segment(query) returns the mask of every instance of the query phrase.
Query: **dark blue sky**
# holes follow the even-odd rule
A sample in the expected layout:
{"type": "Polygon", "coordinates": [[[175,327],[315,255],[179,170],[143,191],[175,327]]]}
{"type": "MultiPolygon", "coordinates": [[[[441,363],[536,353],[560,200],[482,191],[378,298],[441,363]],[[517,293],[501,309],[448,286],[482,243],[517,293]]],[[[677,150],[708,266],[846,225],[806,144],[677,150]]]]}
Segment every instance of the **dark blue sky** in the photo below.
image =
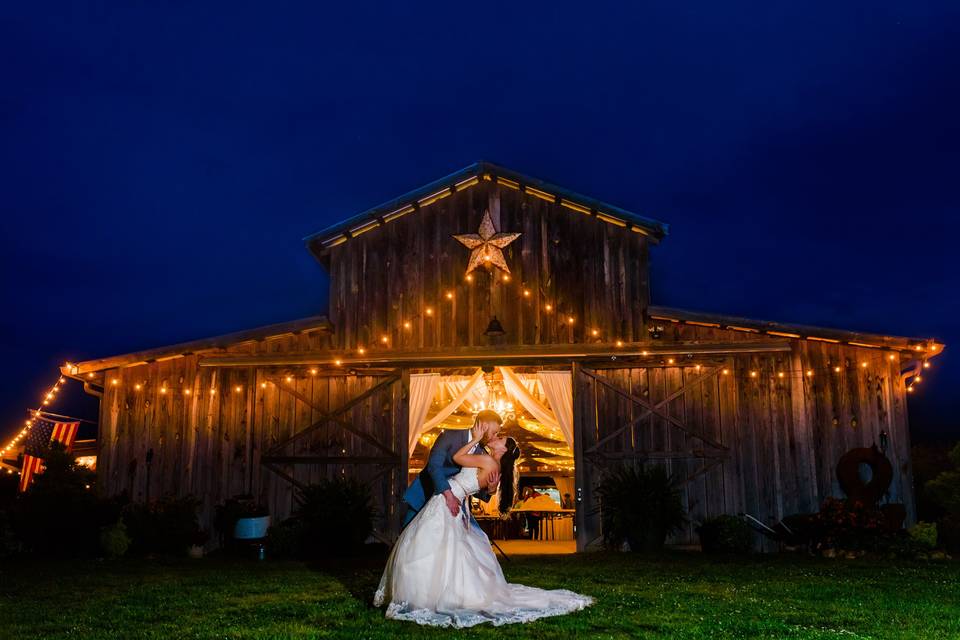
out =
{"type": "MultiPolygon", "coordinates": [[[[769,319],[938,338],[948,344],[910,408],[915,434],[956,436],[960,422],[960,368],[950,364],[960,344],[960,270],[956,265],[960,204],[960,4],[907,2],[785,7],[772,3],[639,6],[488,3],[410,9],[411,2],[352,9],[315,4],[141,3],[128,7],[5,6],[0,15],[0,206],[2,213],[2,373],[0,379],[0,435],[17,428],[61,363],[171,343],[326,311],[325,274],[302,247],[302,236],[479,159],[490,160],[670,223],[672,234],[653,252],[655,303],[769,319]]],[[[68,401],[57,408],[90,409],[68,401]]]]}

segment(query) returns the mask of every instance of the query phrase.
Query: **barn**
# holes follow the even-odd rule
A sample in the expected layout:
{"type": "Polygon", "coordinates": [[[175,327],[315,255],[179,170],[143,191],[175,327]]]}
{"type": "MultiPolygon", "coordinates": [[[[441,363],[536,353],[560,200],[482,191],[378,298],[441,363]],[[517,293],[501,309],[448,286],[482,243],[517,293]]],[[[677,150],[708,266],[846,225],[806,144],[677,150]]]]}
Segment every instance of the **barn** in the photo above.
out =
{"type": "Polygon", "coordinates": [[[325,477],[352,476],[370,484],[378,509],[377,536],[388,542],[397,536],[404,510],[400,497],[440,429],[464,428],[482,406],[501,411],[525,452],[520,471],[571,498],[563,507],[578,552],[597,547],[601,536],[596,484],[606,468],[631,461],[663,463],[679,479],[691,523],[670,542],[694,545],[696,522],[712,515],[746,513],[772,523],[791,513],[815,511],[825,497],[842,495],[834,472],[839,457],[852,448],[881,444],[895,471],[886,500],[905,505],[908,521],[915,519],[906,397],[926,361],[944,349],[937,341],[772,322],[652,305],[649,272],[650,249],[668,236],[667,224],[482,161],[304,238],[306,247],[329,275],[329,313],[232,334],[72,364],[62,370],[101,399],[97,448],[98,488],[103,496],[127,491],[137,501],[169,493],[202,498],[202,525],[211,527],[215,506],[233,495],[251,494],[267,505],[276,522],[292,513],[295,489],[325,477]]]}

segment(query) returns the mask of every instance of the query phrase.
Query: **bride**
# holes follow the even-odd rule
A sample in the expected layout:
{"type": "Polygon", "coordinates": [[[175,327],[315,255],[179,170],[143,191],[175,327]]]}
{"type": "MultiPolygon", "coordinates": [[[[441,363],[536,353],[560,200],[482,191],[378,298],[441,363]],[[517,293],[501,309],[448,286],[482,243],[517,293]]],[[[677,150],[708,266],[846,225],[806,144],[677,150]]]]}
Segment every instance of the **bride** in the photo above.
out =
{"type": "MultiPolygon", "coordinates": [[[[593,598],[562,589],[546,590],[507,582],[486,535],[471,524],[468,509],[462,508],[459,516],[452,516],[442,494],[433,495],[402,532],[392,550],[374,598],[376,607],[388,603],[385,617],[441,627],[467,627],[486,622],[496,625],[531,621],[543,617],[566,614],[592,604],[593,598]]],[[[486,442],[491,455],[470,452],[484,437],[482,432],[454,454],[453,461],[463,469],[450,478],[450,488],[461,502],[487,485],[487,477],[499,471],[501,477],[498,505],[501,514],[507,514],[516,496],[515,464],[521,453],[514,438],[493,437],[486,442]]]]}

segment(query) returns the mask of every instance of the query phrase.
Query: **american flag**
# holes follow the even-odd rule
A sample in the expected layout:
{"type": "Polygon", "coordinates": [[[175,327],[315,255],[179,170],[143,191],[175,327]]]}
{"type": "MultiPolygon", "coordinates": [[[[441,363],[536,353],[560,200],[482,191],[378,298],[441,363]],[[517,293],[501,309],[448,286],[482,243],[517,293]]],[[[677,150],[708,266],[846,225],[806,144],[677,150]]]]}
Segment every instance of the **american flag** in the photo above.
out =
{"type": "Polygon", "coordinates": [[[24,493],[29,485],[33,475],[42,471],[43,456],[46,452],[50,442],[55,441],[63,443],[68,451],[71,451],[80,422],[57,422],[38,417],[28,432],[24,445],[24,453],[20,479],[19,491],[24,493]]]}

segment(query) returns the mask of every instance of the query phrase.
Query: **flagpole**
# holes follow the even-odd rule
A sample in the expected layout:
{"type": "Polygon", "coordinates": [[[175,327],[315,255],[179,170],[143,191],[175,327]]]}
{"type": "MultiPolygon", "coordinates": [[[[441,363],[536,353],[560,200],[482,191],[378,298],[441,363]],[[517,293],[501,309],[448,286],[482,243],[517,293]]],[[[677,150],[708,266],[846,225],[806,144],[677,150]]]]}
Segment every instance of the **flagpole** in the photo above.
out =
{"type": "Polygon", "coordinates": [[[29,410],[34,412],[35,415],[39,414],[40,415],[58,418],[62,418],[67,419],[71,421],[76,421],[94,425],[99,424],[96,422],[76,417],[59,414],[43,411],[39,411],[29,410]]]}

